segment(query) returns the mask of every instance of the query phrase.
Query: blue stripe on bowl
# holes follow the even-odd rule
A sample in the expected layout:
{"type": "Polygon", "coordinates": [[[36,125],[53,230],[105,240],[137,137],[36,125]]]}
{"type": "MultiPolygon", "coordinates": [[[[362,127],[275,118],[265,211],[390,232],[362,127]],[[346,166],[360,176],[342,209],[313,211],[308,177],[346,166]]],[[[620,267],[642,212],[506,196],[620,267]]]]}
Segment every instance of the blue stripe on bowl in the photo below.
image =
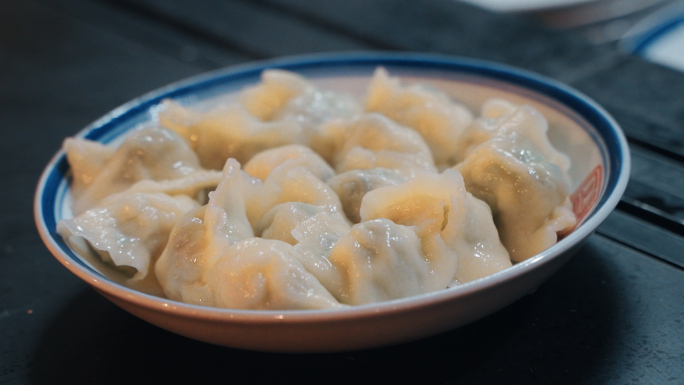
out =
{"type": "Polygon", "coordinates": [[[68,179],[70,172],[66,156],[62,154],[57,159],[52,169],[47,175],[44,186],[40,198],[42,210],[42,217],[45,225],[50,235],[60,249],[74,262],[92,272],[100,276],[104,277],[101,273],[88,264],[73,252],[57,233],[56,227],[57,223],[62,217],[61,209],[69,186],[68,179]]]}

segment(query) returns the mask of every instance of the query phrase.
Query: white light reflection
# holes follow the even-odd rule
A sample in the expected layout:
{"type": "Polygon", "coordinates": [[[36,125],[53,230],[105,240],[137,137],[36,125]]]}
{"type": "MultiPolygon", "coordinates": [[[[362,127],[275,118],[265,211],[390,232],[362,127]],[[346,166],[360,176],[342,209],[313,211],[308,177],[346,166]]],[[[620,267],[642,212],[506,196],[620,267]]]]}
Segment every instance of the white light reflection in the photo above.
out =
{"type": "Polygon", "coordinates": [[[536,255],[538,256],[529,259],[525,261],[526,264],[531,265],[540,262],[544,257],[544,255],[536,255]]]}

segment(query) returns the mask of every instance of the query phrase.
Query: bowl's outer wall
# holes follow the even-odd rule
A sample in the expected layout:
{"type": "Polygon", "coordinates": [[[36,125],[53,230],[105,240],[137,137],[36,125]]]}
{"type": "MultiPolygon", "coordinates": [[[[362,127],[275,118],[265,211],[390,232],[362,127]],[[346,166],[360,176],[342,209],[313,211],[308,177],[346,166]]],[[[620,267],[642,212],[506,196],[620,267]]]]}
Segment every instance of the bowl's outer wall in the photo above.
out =
{"type": "Polygon", "coordinates": [[[179,335],[214,344],[234,348],[270,352],[308,353],[323,352],[340,352],[373,348],[398,344],[434,335],[461,327],[487,316],[513,303],[534,290],[564,265],[581,246],[581,242],[555,258],[546,259],[534,274],[520,274],[480,290],[471,292],[452,300],[441,301],[399,312],[388,312],[361,317],[342,317],[318,321],[315,325],[297,320],[291,321],[286,315],[278,322],[227,322],[221,319],[198,318],[192,315],[174,313],[153,309],[103,291],[97,291],[121,308],[150,323],[179,335]]]}

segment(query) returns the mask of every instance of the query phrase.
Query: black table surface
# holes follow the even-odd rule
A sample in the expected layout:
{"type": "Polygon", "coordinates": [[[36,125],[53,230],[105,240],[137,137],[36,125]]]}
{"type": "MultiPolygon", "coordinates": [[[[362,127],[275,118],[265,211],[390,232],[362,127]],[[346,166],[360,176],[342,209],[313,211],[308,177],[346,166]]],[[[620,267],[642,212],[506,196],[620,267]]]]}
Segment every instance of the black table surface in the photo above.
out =
{"type": "Polygon", "coordinates": [[[546,30],[524,16],[495,14],[454,1],[280,0],[167,1],[163,0],[0,0],[0,109],[2,137],[0,264],[0,383],[207,383],[332,383],[367,382],[585,384],[684,384],[684,74],[620,52],[614,45],[591,45],[574,32],[546,30]],[[492,60],[531,70],[568,83],[601,103],[622,126],[629,139],[633,165],[630,183],[621,203],[569,263],[531,295],[486,318],[465,327],[418,341],[379,349],[333,354],[275,354],[236,350],[194,341],[152,326],[117,308],[60,265],[43,245],[35,228],[32,212],[33,191],[42,170],[64,139],[115,107],[143,93],[194,74],[249,61],[306,53],[361,50],[432,52],[492,60]]]}

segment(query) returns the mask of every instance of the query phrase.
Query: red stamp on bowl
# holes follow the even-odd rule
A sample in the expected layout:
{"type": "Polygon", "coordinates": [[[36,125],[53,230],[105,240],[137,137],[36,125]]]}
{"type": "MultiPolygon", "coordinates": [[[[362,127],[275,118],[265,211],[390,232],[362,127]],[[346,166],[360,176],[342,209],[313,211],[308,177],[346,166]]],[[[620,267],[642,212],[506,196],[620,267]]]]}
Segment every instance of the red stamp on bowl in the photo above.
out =
{"type": "Polygon", "coordinates": [[[570,199],[573,205],[573,211],[577,220],[577,225],[579,225],[591,210],[591,209],[597,201],[600,195],[603,178],[603,166],[597,165],[574,192],[570,195],[570,199]]]}

